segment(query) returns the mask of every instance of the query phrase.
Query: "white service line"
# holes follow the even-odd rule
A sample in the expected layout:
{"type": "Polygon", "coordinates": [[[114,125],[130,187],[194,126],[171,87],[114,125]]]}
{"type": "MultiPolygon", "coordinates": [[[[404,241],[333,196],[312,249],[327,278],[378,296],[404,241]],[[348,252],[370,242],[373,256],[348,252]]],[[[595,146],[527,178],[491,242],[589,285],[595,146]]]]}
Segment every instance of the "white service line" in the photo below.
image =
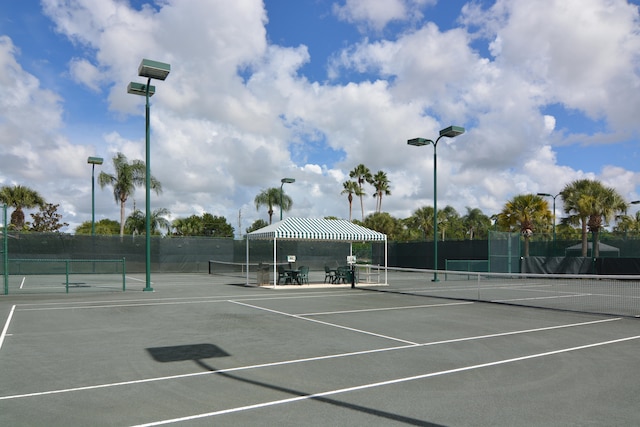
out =
{"type": "MultiPolygon", "coordinates": [[[[146,279],[139,279],[134,277],[128,276],[126,276],[126,279],[131,280],[142,282],[146,282],[146,279]]],[[[150,284],[154,284],[153,280],[152,282],[151,280],[150,284]]]]}
{"type": "Polygon", "coordinates": [[[298,315],[292,314],[257,306],[249,304],[242,303],[237,301],[229,301],[229,302],[240,305],[260,310],[278,314],[320,324],[347,330],[377,337],[395,341],[413,345],[418,345],[418,343],[384,335],[378,334],[363,330],[348,327],[336,324],[308,318],[298,315]]]}
{"type": "Polygon", "coordinates": [[[188,421],[255,409],[317,398],[321,398],[333,395],[396,384],[406,382],[462,372],[506,364],[553,355],[613,344],[633,340],[640,339],[640,336],[633,336],[620,339],[561,349],[552,351],[514,358],[446,370],[390,380],[323,392],[290,398],[266,402],[233,408],[177,418],[136,425],[131,427],[148,427],[188,421]]]}
{"type": "Polygon", "coordinates": [[[6,335],[13,315],[16,305],[13,305],[10,311],[9,315],[2,331],[0,334],[0,348],[1,350],[6,335]]]}
{"type": "Polygon", "coordinates": [[[374,349],[305,358],[251,365],[222,369],[214,371],[200,371],[192,373],[150,378],[112,383],[108,383],[86,386],[29,393],[14,395],[0,396],[0,401],[59,394],[91,390],[156,382],[224,373],[279,366],[339,358],[401,350],[419,347],[424,347],[461,342],[523,334],[597,324],[602,323],[621,320],[621,318],[612,318],[607,319],[530,329],[452,339],[432,342],[374,349]]]}
{"type": "Polygon", "coordinates": [[[296,314],[299,316],[315,316],[319,315],[340,314],[381,311],[396,310],[413,309],[417,308],[438,307],[443,307],[459,305],[464,305],[475,304],[475,302],[457,302],[456,303],[452,303],[430,304],[409,306],[387,307],[371,309],[347,310],[340,311],[322,312],[300,313],[296,314]]]}

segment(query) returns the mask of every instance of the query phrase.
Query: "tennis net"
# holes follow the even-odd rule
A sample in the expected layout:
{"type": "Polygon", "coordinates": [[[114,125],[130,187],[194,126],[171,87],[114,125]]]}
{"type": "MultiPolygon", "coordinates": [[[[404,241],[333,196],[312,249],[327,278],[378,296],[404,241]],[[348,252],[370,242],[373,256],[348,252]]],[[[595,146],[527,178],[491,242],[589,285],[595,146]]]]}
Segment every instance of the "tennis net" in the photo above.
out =
{"type": "Polygon", "coordinates": [[[252,263],[232,262],[209,260],[209,274],[215,276],[227,277],[242,280],[237,283],[246,283],[248,278],[248,283],[262,285],[272,283],[273,279],[273,264],[267,263],[252,263]]]}
{"type": "Polygon", "coordinates": [[[6,276],[7,280],[5,285],[4,294],[17,293],[62,292],[68,293],[72,290],[91,290],[126,291],[125,259],[113,260],[45,259],[10,259],[6,276]]]}
{"type": "Polygon", "coordinates": [[[565,274],[525,274],[448,271],[441,270],[437,272],[438,281],[433,281],[436,272],[431,270],[395,268],[389,267],[388,272],[389,287],[374,289],[383,292],[394,292],[433,297],[472,301],[477,301],[580,312],[635,317],[640,317],[640,275],[587,275],[565,274]]]}

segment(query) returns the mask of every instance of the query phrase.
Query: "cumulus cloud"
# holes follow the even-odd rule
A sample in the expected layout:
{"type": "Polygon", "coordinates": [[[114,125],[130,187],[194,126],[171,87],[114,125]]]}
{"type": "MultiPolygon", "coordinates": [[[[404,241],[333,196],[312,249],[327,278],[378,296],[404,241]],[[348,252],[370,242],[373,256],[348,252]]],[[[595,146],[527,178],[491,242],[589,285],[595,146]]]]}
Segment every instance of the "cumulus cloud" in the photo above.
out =
{"type": "MultiPolygon", "coordinates": [[[[435,0],[341,1],[332,5],[333,18],[357,26],[364,36],[338,48],[322,66],[328,69],[327,81],[309,80],[303,70],[321,60],[304,43],[289,48],[267,41],[268,3],[260,0],[225,2],[168,0],[136,9],[127,2],[112,0],[42,1],[43,9],[59,36],[76,47],[66,61],[70,80],[94,94],[105,94],[103,101],[118,124],[100,136],[99,147],[66,130],[64,93],[42,88],[38,79],[21,67],[19,50],[8,37],[0,37],[0,148],[0,182],[23,181],[61,204],[74,226],[87,219],[90,188],[86,158],[100,151],[106,160],[101,170],[110,171],[112,156],[121,151],[131,159],[144,159],[143,98],[130,96],[124,89],[130,81],[145,81],[135,74],[141,58],[152,58],[173,65],[167,81],[154,83],[158,89],[152,99],[152,173],[163,183],[164,193],[153,197],[153,207],[167,207],[175,218],[206,212],[227,217],[233,225],[240,211],[246,229],[254,219],[263,218],[252,203],[259,190],[277,185],[285,175],[297,180],[285,190],[294,199],[293,215],[348,217],[348,204],[341,190],[350,170],[360,163],[389,174],[392,195],[384,199],[384,209],[395,217],[407,217],[420,206],[433,204],[433,147],[408,147],[406,140],[417,136],[436,140],[440,128],[453,124],[466,126],[468,132],[455,139],[442,138],[437,146],[439,206],[452,205],[462,214],[467,206],[480,208],[489,215],[498,211],[507,199],[520,192],[559,191],[562,184],[584,176],[601,179],[628,195],[637,194],[640,174],[607,164],[595,172],[559,164],[557,148],[575,143],[614,144],[640,132],[635,116],[640,107],[639,26],[637,7],[620,0],[498,0],[487,7],[480,2],[470,2],[461,10],[460,27],[443,30],[427,18],[435,0]],[[552,104],[604,123],[602,130],[575,132],[546,110],[552,104]],[[383,36],[390,23],[402,28],[391,37],[383,36]],[[46,181],[55,173],[56,183],[46,181]]],[[[97,199],[98,217],[117,218],[118,207],[106,188],[97,199]]],[[[373,198],[369,195],[368,213],[373,212],[373,198]]],[[[143,204],[143,194],[135,195],[138,204],[143,204]]]]}

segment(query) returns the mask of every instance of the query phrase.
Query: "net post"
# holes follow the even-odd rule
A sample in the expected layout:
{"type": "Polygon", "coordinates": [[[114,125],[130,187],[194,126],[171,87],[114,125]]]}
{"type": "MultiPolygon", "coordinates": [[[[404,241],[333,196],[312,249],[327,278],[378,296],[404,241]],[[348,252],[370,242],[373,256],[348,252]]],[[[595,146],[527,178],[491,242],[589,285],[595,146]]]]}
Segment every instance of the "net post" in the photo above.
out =
{"type": "Polygon", "coordinates": [[[122,260],[122,289],[124,293],[126,289],[126,283],[125,264],[125,257],[123,257],[122,260]]]}
{"type": "Polygon", "coordinates": [[[3,205],[3,267],[4,289],[4,294],[8,295],[9,288],[8,283],[8,237],[7,233],[8,229],[7,218],[7,205],[3,205]]]}
{"type": "Polygon", "coordinates": [[[65,282],[66,292],[68,295],[69,291],[69,259],[65,260],[65,270],[66,284],[65,282]]]}

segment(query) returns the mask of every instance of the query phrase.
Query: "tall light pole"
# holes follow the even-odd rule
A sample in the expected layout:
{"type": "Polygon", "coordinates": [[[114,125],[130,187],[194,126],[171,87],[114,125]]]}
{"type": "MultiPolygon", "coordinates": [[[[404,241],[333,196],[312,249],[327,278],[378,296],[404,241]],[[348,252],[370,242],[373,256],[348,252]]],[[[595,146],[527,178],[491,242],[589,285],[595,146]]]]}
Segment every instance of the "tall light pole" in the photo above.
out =
{"type": "Polygon", "coordinates": [[[555,195],[554,195],[547,193],[537,193],[538,196],[548,197],[552,197],[553,199],[553,245],[554,255],[555,257],[556,245],[556,197],[557,197],[561,194],[559,193],[555,195]]]}
{"type": "Polygon", "coordinates": [[[292,178],[283,178],[281,179],[280,198],[280,219],[282,222],[283,216],[283,205],[282,207],[283,201],[283,185],[286,183],[294,183],[296,179],[292,178]]]}
{"type": "Polygon", "coordinates": [[[437,155],[436,150],[438,141],[443,137],[453,138],[463,134],[466,130],[462,127],[454,126],[450,126],[439,131],[439,136],[435,142],[431,140],[423,138],[415,138],[407,141],[408,145],[421,146],[432,144],[434,148],[433,166],[434,180],[433,178],[434,186],[434,227],[434,273],[433,282],[438,282],[438,240],[437,217],[437,155]]]}
{"type": "Polygon", "coordinates": [[[170,72],[170,65],[165,63],[144,59],[140,63],[138,70],[138,75],[147,78],[147,85],[135,82],[130,82],[127,89],[128,93],[138,95],[145,96],[146,100],[145,109],[145,150],[146,154],[145,161],[146,165],[145,178],[146,202],[145,206],[146,212],[145,228],[146,238],[146,283],[144,291],[152,291],[150,270],[151,260],[151,245],[150,236],[151,232],[150,221],[150,179],[151,174],[150,169],[150,108],[149,99],[155,92],[155,87],[150,85],[152,79],[161,80],[165,80],[170,72]]]}
{"type": "Polygon", "coordinates": [[[103,158],[97,157],[88,157],[87,163],[92,165],[92,211],[91,232],[91,236],[95,235],[95,175],[94,177],[95,169],[95,165],[99,165],[103,164],[103,158]]]}

